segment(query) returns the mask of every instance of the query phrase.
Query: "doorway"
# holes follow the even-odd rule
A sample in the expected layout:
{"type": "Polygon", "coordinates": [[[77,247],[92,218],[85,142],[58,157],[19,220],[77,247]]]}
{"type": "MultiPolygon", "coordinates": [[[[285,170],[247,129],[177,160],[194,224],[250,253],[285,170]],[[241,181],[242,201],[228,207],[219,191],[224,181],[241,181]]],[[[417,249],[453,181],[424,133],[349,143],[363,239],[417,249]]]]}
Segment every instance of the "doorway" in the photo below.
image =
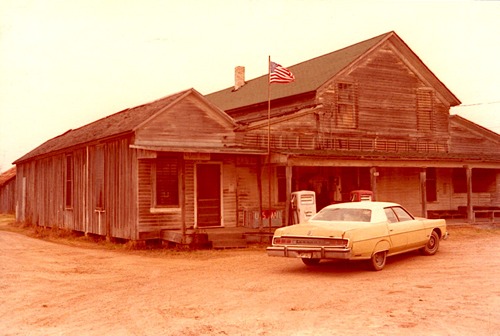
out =
{"type": "Polygon", "coordinates": [[[218,227],[222,226],[221,213],[221,168],[220,164],[196,164],[196,227],[218,227]]]}

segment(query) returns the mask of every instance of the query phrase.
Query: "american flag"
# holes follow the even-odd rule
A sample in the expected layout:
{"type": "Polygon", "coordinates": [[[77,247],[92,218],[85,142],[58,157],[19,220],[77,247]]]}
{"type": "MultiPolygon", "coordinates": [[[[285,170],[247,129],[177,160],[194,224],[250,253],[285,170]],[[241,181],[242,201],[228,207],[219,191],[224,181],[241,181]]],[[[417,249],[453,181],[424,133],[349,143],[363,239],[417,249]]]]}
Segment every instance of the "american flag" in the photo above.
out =
{"type": "Polygon", "coordinates": [[[290,83],[294,81],[295,79],[294,75],[286,68],[274,62],[270,62],[270,74],[269,83],[290,83]]]}

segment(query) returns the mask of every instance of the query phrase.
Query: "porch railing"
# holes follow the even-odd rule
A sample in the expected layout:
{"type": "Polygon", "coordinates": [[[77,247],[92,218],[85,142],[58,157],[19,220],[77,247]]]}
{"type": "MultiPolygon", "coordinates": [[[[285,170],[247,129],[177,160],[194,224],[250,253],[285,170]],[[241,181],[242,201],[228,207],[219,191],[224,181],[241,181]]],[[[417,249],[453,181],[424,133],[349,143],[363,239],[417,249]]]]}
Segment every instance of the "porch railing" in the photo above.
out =
{"type": "MultiPolygon", "coordinates": [[[[329,134],[289,134],[271,135],[270,148],[276,149],[315,150],[352,151],[371,152],[415,152],[438,153],[447,153],[449,150],[448,140],[443,140],[416,138],[403,139],[399,138],[358,137],[337,136],[329,134]]],[[[267,148],[268,145],[267,134],[246,134],[243,141],[246,146],[260,148],[267,148]]]]}

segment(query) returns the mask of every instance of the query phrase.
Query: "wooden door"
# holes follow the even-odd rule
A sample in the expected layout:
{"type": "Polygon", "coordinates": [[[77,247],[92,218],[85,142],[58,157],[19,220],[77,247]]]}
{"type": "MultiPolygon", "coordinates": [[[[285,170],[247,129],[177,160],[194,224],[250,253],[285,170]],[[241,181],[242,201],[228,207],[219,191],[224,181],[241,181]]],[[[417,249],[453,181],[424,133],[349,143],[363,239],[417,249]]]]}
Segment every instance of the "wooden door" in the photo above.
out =
{"type": "Polygon", "coordinates": [[[221,170],[219,164],[198,164],[196,167],[196,193],[197,227],[208,227],[221,226],[221,170]]]}

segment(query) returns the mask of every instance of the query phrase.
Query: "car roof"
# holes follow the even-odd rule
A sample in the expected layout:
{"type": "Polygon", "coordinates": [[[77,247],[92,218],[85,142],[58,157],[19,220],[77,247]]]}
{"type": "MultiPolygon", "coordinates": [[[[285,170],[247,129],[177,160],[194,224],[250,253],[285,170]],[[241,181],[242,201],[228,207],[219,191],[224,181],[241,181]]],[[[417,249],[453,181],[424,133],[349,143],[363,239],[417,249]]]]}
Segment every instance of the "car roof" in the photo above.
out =
{"type": "Polygon", "coordinates": [[[389,207],[400,206],[399,204],[391,202],[387,202],[367,201],[363,201],[359,202],[350,202],[333,204],[326,207],[329,208],[336,208],[357,209],[371,209],[369,210],[384,208],[389,207]]]}

